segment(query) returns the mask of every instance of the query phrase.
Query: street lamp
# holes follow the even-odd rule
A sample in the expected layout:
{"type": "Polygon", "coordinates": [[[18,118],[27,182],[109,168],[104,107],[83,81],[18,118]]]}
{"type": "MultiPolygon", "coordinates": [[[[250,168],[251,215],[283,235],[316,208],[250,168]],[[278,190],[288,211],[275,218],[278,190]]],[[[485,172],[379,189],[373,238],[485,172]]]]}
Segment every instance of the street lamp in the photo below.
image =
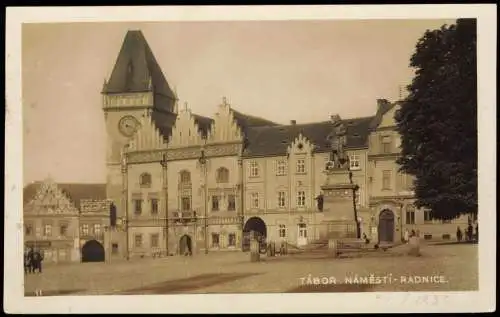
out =
{"type": "Polygon", "coordinates": [[[207,201],[207,170],[206,165],[207,161],[204,150],[202,148],[201,153],[201,154],[198,160],[202,169],[204,178],[203,187],[204,185],[204,219],[205,247],[205,254],[208,254],[208,233],[207,212],[207,208],[208,210],[207,201]]]}

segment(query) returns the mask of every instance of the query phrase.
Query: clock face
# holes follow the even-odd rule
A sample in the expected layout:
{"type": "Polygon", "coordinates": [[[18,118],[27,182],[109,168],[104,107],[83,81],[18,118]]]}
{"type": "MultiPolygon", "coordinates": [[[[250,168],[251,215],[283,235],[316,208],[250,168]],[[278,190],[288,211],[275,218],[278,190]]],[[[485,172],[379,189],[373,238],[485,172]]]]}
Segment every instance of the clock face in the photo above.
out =
{"type": "Polygon", "coordinates": [[[139,121],[134,117],[132,116],[126,116],[122,118],[121,118],[119,122],[119,130],[123,135],[127,137],[131,137],[138,129],[140,125],[139,121]]]}

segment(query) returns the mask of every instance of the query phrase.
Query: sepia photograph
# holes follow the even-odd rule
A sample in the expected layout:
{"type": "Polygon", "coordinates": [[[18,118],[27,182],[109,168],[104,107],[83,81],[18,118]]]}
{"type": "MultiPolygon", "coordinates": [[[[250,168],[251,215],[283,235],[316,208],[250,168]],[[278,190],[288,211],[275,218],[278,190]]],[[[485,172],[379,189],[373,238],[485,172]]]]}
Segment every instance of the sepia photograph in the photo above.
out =
{"type": "Polygon", "coordinates": [[[20,293],[12,296],[12,312],[70,312],[146,312],[158,300],[163,308],[178,300],[178,311],[225,312],[241,304],[242,312],[291,311],[277,306],[311,307],[295,296],[310,296],[329,312],[355,311],[390,312],[402,307],[460,312],[494,310],[495,286],[495,196],[495,120],[495,44],[486,47],[477,39],[496,39],[496,14],[477,17],[495,6],[478,6],[465,15],[467,6],[449,5],[457,14],[423,14],[412,18],[402,4],[402,13],[391,18],[372,6],[356,6],[361,14],[372,7],[372,16],[352,17],[337,10],[331,19],[317,13],[345,6],[311,6],[311,15],[287,19],[285,12],[265,17],[266,8],[213,8],[200,18],[205,8],[158,7],[176,18],[144,17],[155,8],[130,7],[121,12],[108,9],[81,10],[83,19],[68,10],[58,18],[36,20],[46,9],[32,8],[26,22],[15,24],[19,64],[7,69],[7,84],[6,176],[7,199],[6,222],[12,223],[12,262],[5,266],[5,275],[20,293]],[[355,299],[342,299],[345,294],[371,296],[362,308],[355,299]],[[129,301],[144,299],[144,308],[126,309],[129,301]],[[216,294],[218,299],[212,308],[205,308],[216,294]],[[91,299],[94,305],[75,303],[91,299]],[[469,299],[484,298],[484,305],[469,299]],[[8,77],[13,68],[19,78],[8,77]],[[493,69],[483,76],[479,69],[493,69]]]}

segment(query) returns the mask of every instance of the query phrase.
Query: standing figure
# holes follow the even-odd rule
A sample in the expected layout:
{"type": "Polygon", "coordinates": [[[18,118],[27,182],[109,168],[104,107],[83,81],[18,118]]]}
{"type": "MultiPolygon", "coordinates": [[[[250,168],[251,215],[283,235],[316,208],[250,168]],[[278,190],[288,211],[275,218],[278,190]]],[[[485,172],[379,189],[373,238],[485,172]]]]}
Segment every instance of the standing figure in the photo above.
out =
{"type": "Polygon", "coordinates": [[[473,227],[471,223],[469,223],[467,230],[467,238],[469,242],[472,242],[473,238],[473,227]]]}
{"type": "Polygon", "coordinates": [[[404,243],[408,243],[409,239],[409,233],[408,229],[405,229],[404,235],[403,237],[404,243]]]}
{"type": "Polygon", "coordinates": [[[478,242],[479,238],[478,229],[478,223],[476,223],[476,228],[475,226],[476,235],[475,233],[476,238],[476,242],[478,242]]]}
{"type": "Polygon", "coordinates": [[[463,241],[462,240],[462,232],[459,226],[458,225],[456,235],[458,243],[459,242],[463,241]]]}
{"type": "Polygon", "coordinates": [[[33,254],[33,269],[34,271],[38,270],[39,273],[42,273],[42,266],[43,256],[39,250],[36,250],[33,254]]]}
{"type": "Polygon", "coordinates": [[[32,253],[31,248],[28,248],[24,253],[24,270],[25,274],[32,273],[33,269],[32,264],[32,253]]]}

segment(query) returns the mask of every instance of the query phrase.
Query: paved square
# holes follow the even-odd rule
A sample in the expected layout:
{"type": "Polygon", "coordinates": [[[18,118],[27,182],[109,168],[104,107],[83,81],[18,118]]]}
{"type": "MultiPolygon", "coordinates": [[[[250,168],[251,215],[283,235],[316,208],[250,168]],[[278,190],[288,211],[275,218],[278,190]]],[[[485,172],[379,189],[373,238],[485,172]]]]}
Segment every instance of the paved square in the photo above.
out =
{"type": "Polygon", "coordinates": [[[41,289],[44,296],[59,295],[144,294],[208,293],[303,292],[355,292],[378,291],[472,291],[478,289],[478,266],[477,245],[465,244],[434,244],[422,246],[422,257],[412,257],[405,255],[404,246],[386,252],[382,251],[373,252],[362,257],[352,257],[336,259],[329,258],[321,253],[301,254],[270,258],[263,257],[262,262],[254,263],[249,262],[249,254],[240,252],[214,253],[189,257],[173,257],[157,259],[142,259],[112,263],[84,263],[46,266],[42,274],[33,274],[25,276],[25,296],[33,296],[36,289],[41,289]],[[378,277],[379,282],[385,278],[385,282],[380,283],[374,282],[378,277]]]}

